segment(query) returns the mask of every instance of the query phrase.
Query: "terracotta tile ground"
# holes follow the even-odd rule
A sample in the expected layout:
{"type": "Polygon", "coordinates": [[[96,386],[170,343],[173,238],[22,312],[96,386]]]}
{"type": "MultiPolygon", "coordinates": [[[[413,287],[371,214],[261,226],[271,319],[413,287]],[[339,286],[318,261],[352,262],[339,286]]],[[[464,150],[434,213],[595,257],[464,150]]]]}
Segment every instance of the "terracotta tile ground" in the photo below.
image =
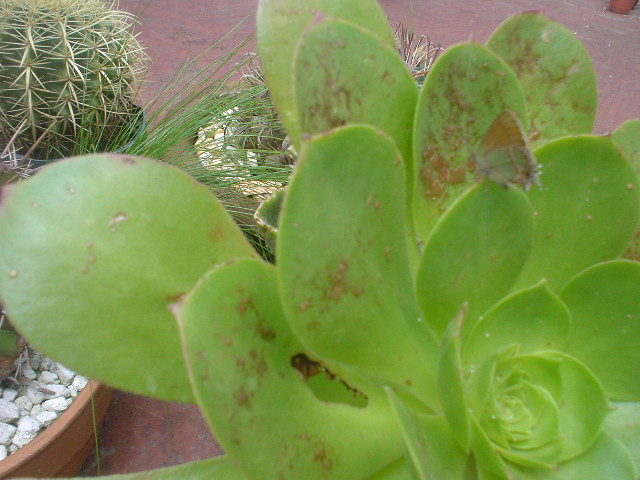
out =
{"type": "MultiPolygon", "coordinates": [[[[442,0],[438,1],[414,0],[412,13],[409,0],[380,0],[393,25],[401,21],[412,22],[416,32],[426,34],[444,47],[473,38],[483,43],[500,23],[512,13],[543,7],[549,17],[567,26],[581,39],[592,56],[599,82],[600,100],[595,132],[600,133],[612,130],[623,121],[640,116],[640,8],[626,16],[614,14],[605,9],[608,0],[442,0]]],[[[209,457],[220,452],[204,423],[196,407],[159,401],[119,392],[108,412],[100,439],[103,474],[122,473],[161,467],[209,457]]],[[[258,0],[152,0],[120,0],[121,7],[142,16],[141,36],[153,61],[144,96],[151,98],[187,60],[193,58],[220,38],[245,17],[249,17],[236,33],[202,58],[200,66],[214,60],[251,34],[254,29],[253,13],[258,0]]],[[[95,459],[90,458],[80,474],[93,476],[96,472],[95,459]]]]}

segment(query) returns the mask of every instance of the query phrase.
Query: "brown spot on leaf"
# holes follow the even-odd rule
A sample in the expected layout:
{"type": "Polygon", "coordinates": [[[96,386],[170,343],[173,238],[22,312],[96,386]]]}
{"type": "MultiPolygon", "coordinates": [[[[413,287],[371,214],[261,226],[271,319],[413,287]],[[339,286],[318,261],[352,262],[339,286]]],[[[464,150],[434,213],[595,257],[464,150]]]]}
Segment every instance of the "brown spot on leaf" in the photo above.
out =
{"type": "Polygon", "coordinates": [[[181,302],[186,296],[186,292],[183,292],[171,295],[167,295],[165,298],[169,301],[173,303],[176,302],[181,302]]]}
{"type": "Polygon", "coordinates": [[[321,465],[323,469],[328,471],[332,470],[332,461],[327,453],[326,449],[322,446],[318,446],[318,449],[315,451],[313,460],[321,465]]]}
{"type": "Polygon", "coordinates": [[[365,291],[363,287],[351,284],[347,280],[347,274],[349,267],[349,262],[347,259],[343,259],[340,263],[337,270],[328,274],[329,285],[324,290],[325,297],[329,299],[337,301],[340,300],[343,295],[348,293],[357,296],[362,295],[365,291]]]}
{"type": "Polygon", "coordinates": [[[312,321],[307,324],[307,329],[312,332],[315,332],[321,330],[322,327],[322,323],[316,320],[312,321]]]}
{"type": "Polygon", "coordinates": [[[210,235],[211,241],[212,239],[214,243],[217,243],[224,239],[225,235],[225,230],[218,225],[217,225],[212,228],[210,235]]]}
{"type": "Polygon", "coordinates": [[[448,175],[448,183],[453,184],[459,184],[464,182],[466,178],[466,174],[467,170],[464,166],[459,166],[449,170],[448,175]]]}
{"type": "Polygon", "coordinates": [[[236,392],[235,397],[237,404],[241,407],[250,407],[250,395],[246,392],[244,388],[239,388],[236,392]]]}
{"type": "Polygon", "coordinates": [[[243,315],[246,313],[247,309],[252,302],[253,302],[251,298],[246,298],[239,301],[237,307],[237,311],[239,315],[243,315]]]}
{"type": "Polygon", "coordinates": [[[263,321],[259,321],[256,326],[256,330],[257,330],[259,335],[263,340],[270,341],[274,340],[276,338],[276,334],[274,330],[270,329],[265,326],[263,321]]]}

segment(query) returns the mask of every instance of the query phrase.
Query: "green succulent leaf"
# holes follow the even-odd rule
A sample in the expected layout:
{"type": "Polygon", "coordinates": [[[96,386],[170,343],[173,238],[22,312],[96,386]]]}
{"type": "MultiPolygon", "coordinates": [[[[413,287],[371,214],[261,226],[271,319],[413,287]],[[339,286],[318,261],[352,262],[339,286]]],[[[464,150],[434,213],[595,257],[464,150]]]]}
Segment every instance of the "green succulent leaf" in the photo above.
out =
{"type": "Polygon", "coordinates": [[[508,480],[508,474],[503,460],[498,453],[495,447],[482,429],[478,424],[475,418],[471,417],[471,441],[472,449],[476,464],[476,474],[479,480],[508,480]]]}
{"type": "Polygon", "coordinates": [[[619,126],[611,135],[614,142],[627,158],[634,168],[637,174],[640,174],[640,118],[636,118],[628,121],[619,126]]]}
{"type": "Polygon", "coordinates": [[[438,59],[430,71],[420,92],[414,125],[413,138],[414,170],[414,213],[419,240],[424,241],[438,218],[474,180],[476,166],[471,158],[479,149],[482,140],[492,122],[504,109],[516,112],[526,132],[529,127],[524,94],[513,72],[500,58],[487,48],[475,43],[465,43],[448,48],[438,59]]]}
{"type": "Polygon", "coordinates": [[[265,241],[267,248],[274,254],[276,249],[278,227],[280,212],[286,193],[286,189],[280,189],[264,200],[261,203],[254,213],[254,219],[255,219],[261,234],[265,241]]]}
{"type": "Polygon", "coordinates": [[[514,15],[500,25],[487,42],[487,46],[501,57],[513,70],[521,85],[526,97],[530,123],[529,138],[533,146],[537,146],[556,138],[571,135],[591,133],[594,123],[597,104],[596,75],[590,58],[586,49],[579,39],[570,30],[546,17],[540,12],[528,12],[518,15],[514,15]]]}
{"type": "Polygon", "coordinates": [[[398,418],[402,429],[413,480],[462,480],[467,461],[467,455],[460,447],[451,434],[447,420],[442,416],[427,415],[416,411],[404,403],[392,389],[387,389],[390,402],[398,418]]]}
{"type": "Polygon", "coordinates": [[[605,434],[601,434],[590,449],[583,454],[569,461],[560,464],[552,469],[529,469],[514,465],[510,465],[509,469],[517,480],[598,480],[605,479],[628,480],[637,480],[637,471],[627,450],[621,443],[605,434]]]}
{"type": "Polygon", "coordinates": [[[225,455],[213,458],[160,469],[133,473],[93,477],[99,480],[101,479],[118,480],[209,480],[213,478],[216,480],[250,480],[245,474],[229,456],[225,455]]]}
{"type": "Polygon", "coordinates": [[[427,437],[416,412],[407,407],[392,389],[387,387],[386,390],[390,403],[397,417],[401,427],[407,452],[406,456],[409,460],[411,473],[414,480],[427,480],[432,469],[427,459],[427,454],[425,450],[428,448],[427,437]]]}
{"type": "Polygon", "coordinates": [[[481,315],[509,292],[528,256],[533,228],[533,215],[530,204],[522,192],[514,189],[503,190],[492,182],[470,188],[442,217],[426,243],[417,277],[418,296],[426,319],[439,336],[464,304],[468,304],[463,327],[463,338],[481,315]]]}
{"type": "MultiPolygon", "coordinates": [[[[609,412],[610,408],[601,385],[596,378],[582,363],[567,355],[557,352],[540,352],[536,354],[522,355],[512,359],[506,359],[500,366],[496,374],[510,373],[513,381],[523,381],[517,376],[526,375],[528,383],[543,387],[553,398],[558,410],[558,428],[564,442],[561,460],[571,459],[583,453],[597,438],[605,416],[609,412]]],[[[544,438],[544,430],[540,437],[544,438]]]]}
{"type": "MultiPolygon", "coordinates": [[[[506,362],[517,356],[517,346],[512,346],[490,357],[469,375],[467,394],[469,398],[469,409],[475,428],[472,445],[480,466],[499,475],[504,464],[493,459],[488,465],[483,458],[490,449],[495,450],[502,460],[510,460],[524,465],[549,468],[559,459],[563,449],[563,444],[559,430],[559,411],[549,390],[549,381],[544,385],[536,384],[527,372],[506,362]]],[[[559,386],[557,381],[553,386],[556,391],[559,386]]],[[[544,367],[554,367],[545,363],[544,367]]]]}
{"type": "Polygon", "coordinates": [[[526,288],[545,278],[552,291],[557,291],[574,275],[597,262],[614,259],[624,251],[637,227],[640,216],[638,179],[628,162],[609,138],[590,136],[560,138],[536,150],[535,154],[542,170],[541,178],[542,188],[533,188],[528,194],[536,214],[536,223],[532,251],[517,283],[516,288],[526,288]]]}
{"type": "Polygon", "coordinates": [[[277,254],[281,294],[286,313],[293,330],[307,347],[321,355],[352,366],[383,381],[411,391],[428,404],[435,399],[435,376],[427,366],[435,363],[438,348],[436,338],[421,317],[415,294],[409,258],[404,188],[404,171],[400,153],[386,134],[369,126],[349,126],[315,137],[306,142],[288,191],[281,215],[277,254]]]}
{"type": "Polygon", "coordinates": [[[367,478],[366,480],[414,480],[411,472],[408,467],[404,455],[375,474],[367,478]]]}
{"type": "Polygon", "coordinates": [[[571,319],[568,308],[551,292],[544,281],[536,286],[513,294],[502,300],[483,315],[471,332],[464,347],[463,366],[466,371],[476,368],[479,363],[494,352],[507,345],[518,344],[520,353],[531,353],[544,350],[553,350],[564,351],[568,341],[571,324],[571,319]]]}
{"type": "MultiPolygon", "coordinates": [[[[204,460],[191,462],[175,466],[133,473],[117,474],[92,477],[98,480],[208,480],[213,478],[216,480],[250,480],[240,468],[226,455],[216,457],[204,460]]],[[[397,480],[395,479],[379,479],[382,480],[397,480]]]]}
{"type": "MultiPolygon", "coordinates": [[[[401,437],[384,392],[360,381],[352,392],[366,397],[366,405],[362,408],[318,398],[305,381],[313,376],[320,363],[297,364],[295,359],[303,354],[309,358],[318,358],[299,343],[287,324],[278,296],[276,270],[274,266],[254,259],[245,259],[223,265],[210,271],[174,310],[179,323],[192,385],[199,405],[226,453],[237,461],[250,478],[261,479],[297,478],[332,479],[366,478],[400,457],[401,437]]],[[[335,375],[334,365],[325,364],[335,375]]],[[[354,386],[349,377],[345,382],[354,386]]]]}
{"type": "Polygon", "coordinates": [[[416,83],[395,48],[365,29],[349,22],[327,18],[316,20],[305,32],[298,45],[294,60],[294,87],[296,106],[303,134],[317,134],[348,124],[368,124],[379,128],[393,138],[406,163],[408,176],[412,179],[411,154],[411,131],[418,92],[416,83]]]}
{"type": "MultiPolygon", "coordinates": [[[[612,134],[613,141],[630,162],[637,175],[640,175],[640,118],[627,121],[617,128],[612,134]]],[[[635,233],[632,241],[625,252],[623,257],[637,261],[640,261],[640,228],[635,233]]]]}
{"type": "Polygon", "coordinates": [[[618,260],[593,266],[573,278],[560,293],[561,298],[569,308],[572,318],[572,327],[567,352],[584,362],[597,376],[603,384],[609,398],[622,401],[640,401],[640,386],[637,381],[640,368],[640,350],[637,345],[640,334],[640,264],[630,261],[618,260]]]}
{"type": "Polygon", "coordinates": [[[221,205],[209,191],[183,172],[152,160],[136,157],[102,154],[74,158],[49,166],[32,178],[3,190],[0,212],[0,293],[13,324],[35,346],[69,367],[119,388],[168,400],[192,401],[176,325],[167,307],[192,288],[193,284],[213,265],[235,257],[254,256],[253,250],[221,205]],[[155,365],[142,372],[133,365],[155,365]]]}
{"type": "Polygon", "coordinates": [[[461,333],[465,312],[464,306],[459,314],[451,321],[444,335],[438,363],[438,390],[441,400],[444,414],[455,439],[464,453],[468,453],[470,445],[470,421],[464,393],[464,374],[461,368],[461,333]]]}
{"type": "Polygon", "coordinates": [[[504,463],[496,461],[490,452],[497,452],[503,461],[526,468],[549,469],[562,462],[578,456],[588,450],[598,437],[605,416],[609,411],[609,406],[601,386],[591,372],[579,361],[560,352],[544,351],[531,354],[520,354],[516,344],[496,352],[468,374],[465,387],[472,427],[472,449],[479,466],[497,475],[501,475],[500,466],[504,463]]]}
{"type": "Polygon", "coordinates": [[[337,2],[333,0],[307,0],[303,2],[296,0],[260,0],[257,15],[257,25],[258,47],[261,65],[270,93],[284,125],[297,150],[301,148],[301,131],[293,93],[293,58],[295,49],[299,39],[318,12],[330,16],[352,22],[372,32],[391,48],[395,46],[394,35],[383,9],[376,0],[349,0],[337,2]]]}
{"type": "MultiPolygon", "coordinates": [[[[15,358],[19,356],[22,350],[23,345],[18,334],[14,330],[8,329],[0,329],[0,357],[6,357],[15,358]]],[[[4,367],[0,367],[0,377],[6,377],[6,372],[4,367]]]]}
{"type": "MultiPolygon", "coordinates": [[[[605,431],[623,444],[627,449],[634,461],[636,471],[640,465],[640,402],[613,402],[614,411],[607,416],[603,427],[605,431]]],[[[637,476],[632,477],[637,479],[637,476]]]]}

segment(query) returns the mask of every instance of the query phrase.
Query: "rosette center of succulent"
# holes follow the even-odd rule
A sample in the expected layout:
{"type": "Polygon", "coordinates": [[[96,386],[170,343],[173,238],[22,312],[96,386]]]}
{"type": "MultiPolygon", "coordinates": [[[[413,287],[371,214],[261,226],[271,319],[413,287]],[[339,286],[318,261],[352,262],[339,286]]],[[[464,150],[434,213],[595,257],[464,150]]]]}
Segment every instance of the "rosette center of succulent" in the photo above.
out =
{"type": "Polygon", "coordinates": [[[486,360],[475,373],[470,375],[468,384],[470,397],[477,397],[471,401],[472,411],[488,440],[503,459],[521,465],[531,467],[553,466],[561,457],[564,450],[564,443],[558,401],[562,387],[557,375],[559,367],[557,362],[551,359],[529,355],[518,355],[518,347],[514,345],[486,360]],[[489,392],[483,395],[483,390],[489,392]]]}
{"type": "Polygon", "coordinates": [[[539,446],[549,441],[547,436],[549,432],[558,430],[558,414],[553,397],[542,387],[532,384],[526,376],[520,373],[511,377],[510,381],[499,391],[497,406],[499,411],[498,416],[500,426],[499,435],[492,436],[492,440],[501,446],[506,447],[528,449],[539,446]]]}

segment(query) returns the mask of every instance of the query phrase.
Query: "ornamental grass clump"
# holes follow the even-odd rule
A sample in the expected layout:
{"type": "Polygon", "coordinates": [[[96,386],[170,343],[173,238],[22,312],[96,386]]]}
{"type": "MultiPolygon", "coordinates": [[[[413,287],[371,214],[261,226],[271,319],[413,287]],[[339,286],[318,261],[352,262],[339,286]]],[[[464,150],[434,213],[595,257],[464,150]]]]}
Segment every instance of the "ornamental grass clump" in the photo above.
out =
{"type": "Polygon", "coordinates": [[[297,0],[262,0],[258,14],[258,41],[264,74],[275,105],[300,157],[276,211],[276,263],[261,259],[217,199],[183,172],[146,158],[122,155],[97,155],[72,158],[45,168],[33,178],[3,190],[0,208],[0,296],[18,329],[38,348],[81,373],[127,390],[169,400],[198,403],[226,456],[125,478],[307,479],[382,480],[534,480],[599,479],[637,480],[640,461],[640,351],[640,266],[630,253],[640,220],[640,183],[636,173],[638,140],[625,129],[610,137],[591,135],[596,105],[595,74],[585,49],[568,30],[538,13],[517,14],[498,27],[486,46],[471,41],[450,48],[438,58],[420,90],[398,54],[385,15],[375,1],[315,1],[301,9],[297,0]],[[155,366],[142,374],[131,363],[155,366]]]}

